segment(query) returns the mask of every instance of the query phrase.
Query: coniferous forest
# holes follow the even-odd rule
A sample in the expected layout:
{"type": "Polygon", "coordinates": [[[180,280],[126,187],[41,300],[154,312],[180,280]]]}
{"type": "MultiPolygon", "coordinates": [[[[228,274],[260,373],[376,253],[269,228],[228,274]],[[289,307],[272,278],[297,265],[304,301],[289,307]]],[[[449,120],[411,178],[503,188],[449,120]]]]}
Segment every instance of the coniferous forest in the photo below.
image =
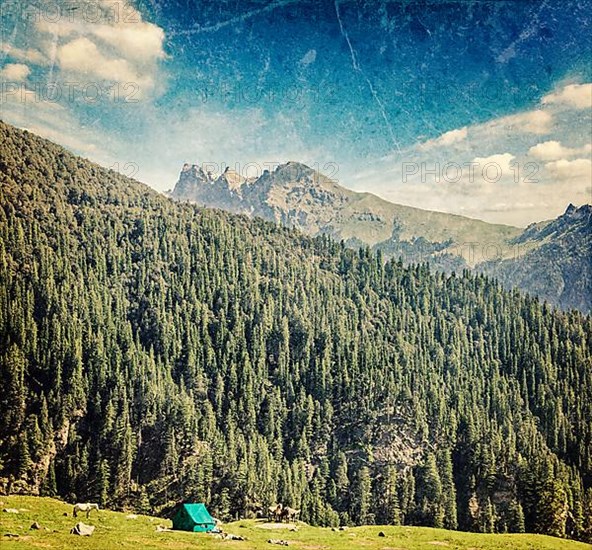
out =
{"type": "Polygon", "coordinates": [[[164,514],[179,500],[203,501],[221,520],[252,515],[278,502],[301,510],[301,520],[317,525],[392,523],[489,532],[535,532],[592,541],[592,319],[579,313],[562,313],[521,294],[506,292],[493,280],[467,273],[440,274],[423,265],[407,267],[365,250],[353,251],[324,237],[313,239],[268,223],[174,202],[143,185],[77,157],[33,135],[0,123],[0,489],[5,492],[56,495],[69,500],[97,501],[103,506],[164,514]]]}

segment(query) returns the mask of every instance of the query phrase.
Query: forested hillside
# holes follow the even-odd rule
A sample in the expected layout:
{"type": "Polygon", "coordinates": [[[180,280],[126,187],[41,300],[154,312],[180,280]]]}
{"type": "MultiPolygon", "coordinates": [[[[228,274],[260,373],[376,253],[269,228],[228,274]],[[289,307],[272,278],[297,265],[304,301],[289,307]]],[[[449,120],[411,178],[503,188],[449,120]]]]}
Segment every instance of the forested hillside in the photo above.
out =
{"type": "Polygon", "coordinates": [[[4,491],[38,493],[146,511],[164,511],[179,499],[206,501],[213,515],[226,519],[255,513],[258,508],[279,502],[302,510],[301,519],[314,524],[402,523],[482,531],[529,531],[592,540],[592,319],[578,313],[560,313],[476,275],[431,273],[426,266],[406,267],[363,249],[355,252],[324,238],[313,239],[267,223],[170,201],[143,185],[89,163],[44,140],[0,123],[0,474],[4,491]]]}

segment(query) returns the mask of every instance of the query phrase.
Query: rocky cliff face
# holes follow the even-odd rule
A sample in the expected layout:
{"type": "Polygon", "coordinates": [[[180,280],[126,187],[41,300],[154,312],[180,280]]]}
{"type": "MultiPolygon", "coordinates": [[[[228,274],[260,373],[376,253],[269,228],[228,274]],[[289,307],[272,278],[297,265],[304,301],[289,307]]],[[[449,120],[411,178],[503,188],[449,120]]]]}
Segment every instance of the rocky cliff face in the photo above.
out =
{"type": "Polygon", "coordinates": [[[515,259],[486,262],[477,267],[481,271],[496,277],[507,287],[516,287],[535,295],[555,306],[565,309],[577,309],[584,312],[592,312],[592,205],[584,205],[578,208],[570,204],[563,215],[554,220],[531,225],[514,241],[520,252],[515,259]]]}
{"type": "Polygon", "coordinates": [[[326,234],[353,247],[368,246],[381,250],[386,257],[401,257],[406,263],[427,262],[436,268],[448,272],[469,268],[496,277],[508,288],[518,288],[563,309],[575,308],[585,312],[592,311],[590,205],[577,207],[570,205],[563,216],[555,220],[533,224],[526,229],[489,223],[460,216],[428,211],[391,203],[369,193],[358,193],[343,187],[331,179],[301,163],[288,162],[271,171],[265,170],[259,177],[248,179],[229,169],[220,175],[206,173],[197,165],[184,165],[173,193],[174,198],[270,220],[312,235],[326,234]]]}
{"type": "Polygon", "coordinates": [[[194,165],[184,164],[174,191],[175,196],[180,199],[192,200],[196,200],[201,190],[204,189],[206,184],[211,184],[211,179],[209,175],[204,172],[200,166],[194,165]]]}

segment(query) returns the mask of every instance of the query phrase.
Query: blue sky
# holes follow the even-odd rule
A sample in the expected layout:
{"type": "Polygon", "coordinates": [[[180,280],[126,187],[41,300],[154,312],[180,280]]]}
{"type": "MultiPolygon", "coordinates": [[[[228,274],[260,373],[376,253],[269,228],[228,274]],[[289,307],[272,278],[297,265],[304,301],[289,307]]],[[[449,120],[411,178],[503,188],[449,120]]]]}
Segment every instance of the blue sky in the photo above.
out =
{"type": "Polygon", "coordinates": [[[127,4],[120,0],[7,1],[2,3],[0,66],[2,119],[36,132],[102,164],[117,167],[162,191],[173,187],[182,162],[207,163],[222,170],[226,164],[243,171],[296,159],[334,175],[344,187],[374,192],[394,202],[520,225],[557,215],[570,203],[591,202],[592,20],[591,1],[342,1],[270,0],[234,1],[144,0],[127,4]]]}

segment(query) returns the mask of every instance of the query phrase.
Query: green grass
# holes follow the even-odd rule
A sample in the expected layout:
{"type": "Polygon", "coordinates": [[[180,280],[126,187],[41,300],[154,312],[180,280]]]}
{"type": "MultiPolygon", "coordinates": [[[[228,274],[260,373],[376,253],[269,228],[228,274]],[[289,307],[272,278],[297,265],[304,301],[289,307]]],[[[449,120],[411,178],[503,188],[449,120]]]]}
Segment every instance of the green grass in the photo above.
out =
{"type": "Polygon", "coordinates": [[[62,549],[68,548],[109,550],[114,549],[168,549],[175,550],[201,548],[206,549],[219,549],[234,548],[238,550],[261,548],[273,549],[283,547],[266,543],[269,538],[288,540],[291,548],[306,550],[437,550],[441,548],[465,550],[519,550],[590,549],[590,545],[538,535],[490,535],[455,532],[435,529],[414,527],[386,527],[378,526],[353,528],[336,532],[326,528],[316,528],[300,524],[296,533],[285,526],[279,529],[266,529],[263,520],[247,520],[225,525],[224,531],[245,537],[246,541],[226,541],[215,539],[212,535],[175,532],[156,532],[157,525],[171,527],[171,521],[139,515],[137,519],[126,519],[127,514],[108,511],[93,512],[89,521],[83,515],[76,519],[71,516],[72,506],[50,498],[12,496],[0,498],[0,509],[11,508],[23,509],[17,514],[0,512],[0,547],[4,550],[35,548],[62,549]],[[79,520],[97,527],[92,537],[79,537],[69,534],[69,530],[79,520]],[[41,530],[31,530],[30,525],[36,521],[41,525],[41,530]],[[17,539],[5,537],[6,533],[19,534],[17,539]],[[385,537],[377,536],[380,531],[385,533],[385,537]]]}

